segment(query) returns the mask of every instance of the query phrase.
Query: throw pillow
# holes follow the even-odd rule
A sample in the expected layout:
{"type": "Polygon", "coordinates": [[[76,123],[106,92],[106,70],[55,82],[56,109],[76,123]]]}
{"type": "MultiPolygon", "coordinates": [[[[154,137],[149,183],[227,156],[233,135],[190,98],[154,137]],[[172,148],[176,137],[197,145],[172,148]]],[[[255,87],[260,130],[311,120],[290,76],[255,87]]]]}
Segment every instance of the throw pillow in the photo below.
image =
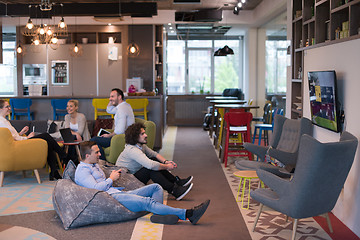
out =
{"type": "Polygon", "coordinates": [[[96,136],[99,131],[101,128],[106,129],[112,129],[113,125],[113,123],[114,119],[100,119],[98,118],[95,123],[94,129],[93,130],[92,137],[96,136]]]}
{"type": "Polygon", "coordinates": [[[51,134],[56,132],[57,125],[52,121],[50,125],[48,127],[48,133],[51,134]]]}
{"type": "Polygon", "coordinates": [[[50,134],[54,133],[59,131],[59,129],[64,128],[65,123],[63,122],[65,121],[58,121],[48,120],[47,125],[48,123],[48,131],[46,131],[50,134]]]}
{"type": "Polygon", "coordinates": [[[67,165],[63,173],[63,179],[69,179],[73,181],[74,183],[75,181],[75,176],[76,166],[72,160],[70,160],[67,165]]]}

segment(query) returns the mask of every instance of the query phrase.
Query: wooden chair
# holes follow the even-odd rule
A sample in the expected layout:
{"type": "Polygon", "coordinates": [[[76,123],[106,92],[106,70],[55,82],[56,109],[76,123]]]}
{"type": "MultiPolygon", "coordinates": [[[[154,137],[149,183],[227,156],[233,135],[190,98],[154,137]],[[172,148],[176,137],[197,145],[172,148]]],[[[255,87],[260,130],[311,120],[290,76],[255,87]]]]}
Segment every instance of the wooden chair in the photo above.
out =
{"type": "Polygon", "coordinates": [[[134,116],[143,116],[144,120],[148,120],[147,116],[148,110],[147,112],[147,107],[149,102],[147,98],[143,98],[139,99],[126,99],[126,102],[130,104],[133,110],[134,114],[134,116]]]}
{"type": "Polygon", "coordinates": [[[266,147],[269,143],[269,139],[268,134],[269,136],[269,131],[273,132],[274,122],[274,116],[278,114],[283,115],[283,109],[277,108],[275,108],[273,109],[268,122],[257,124],[254,125],[254,132],[253,136],[252,143],[254,143],[256,138],[258,138],[258,145],[261,145],[262,137],[262,133],[264,133],[264,144],[266,147]],[[257,133],[258,131],[258,137],[256,137],[257,133]]]}
{"type": "Polygon", "coordinates": [[[109,99],[107,98],[95,98],[92,100],[92,104],[94,107],[94,117],[95,121],[99,116],[111,116],[112,119],[115,116],[112,114],[110,114],[106,112],[106,109],[108,105],[109,101],[109,99]]]}
{"type": "Polygon", "coordinates": [[[32,105],[32,100],[29,98],[13,98],[15,99],[10,99],[11,112],[11,120],[13,120],[17,117],[15,116],[27,116],[28,118],[28,120],[34,120],[34,112],[30,110],[30,106],[32,105]]]}
{"type": "Polygon", "coordinates": [[[67,109],[66,111],[67,105],[67,104],[70,99],[51,99],[51,104],[53,108],[53,119],[58,121],[60,116],[65,116],[67,113],[67,109]]]}
{"type": "Polygon", "coordinates": [[[224,163],[227,168],[227,161],[229,156],[247,156],[252,161],[252,154],[242,146],[244,142],[250,142],[251,138],[251,127],[252,113],[248,112],[227,112],[224,117],[226,126],[225,125],[226,134],[224,152],[224,163]],[[233,143],[230,142],[230,136],[234,134],[242,135],[242,142],[240,143],[237,142],[233,143]]]}

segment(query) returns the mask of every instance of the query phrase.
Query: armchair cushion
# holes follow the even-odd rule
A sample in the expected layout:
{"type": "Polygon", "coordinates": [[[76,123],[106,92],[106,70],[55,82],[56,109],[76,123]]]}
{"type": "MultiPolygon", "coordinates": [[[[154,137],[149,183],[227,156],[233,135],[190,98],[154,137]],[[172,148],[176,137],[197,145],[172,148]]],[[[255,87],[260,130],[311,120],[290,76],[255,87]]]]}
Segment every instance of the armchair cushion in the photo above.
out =
{"type": "MultiPolygon", "coordinates": [[[[113,136],[111,140],[110,147],[104,149],[106,160],[111,163],[114,164],[116,163],[118,157],[125,147],[125,134],[120,134],[113,136]]],[[[140,118],[135,118],[135,122],[144,124],[146,133],[148,137],[147,138],[147,146],[152,149],[154,146],[156,134],[156,126],[154,122],[145,120],[140,118]]]]}
{"type": "MultiPolygon", "coordinates": [[[[92,224],[101,223],[126,221],[138,218],[146,214],[148,212],[140,212],[136,213],[129,210],[107,193],[99,190],[86,188],[78,185],[73,181],[75,175],[76,165],[70,160],[63,174],[63,178],[57,181],[53,192],[52,199],[54,208],[61,220],[65,229],[69,229],[92,224]]],[[[136,182],[130,175],[132,174],[126,174],[125,168],[121,176],[121,181],[116,183],[124,184],[125,189],[132,190],[144,185],[136,179],[136,182]]],[[[105,170],[105,174],[109,175],[109,171],[105,170]]]]}

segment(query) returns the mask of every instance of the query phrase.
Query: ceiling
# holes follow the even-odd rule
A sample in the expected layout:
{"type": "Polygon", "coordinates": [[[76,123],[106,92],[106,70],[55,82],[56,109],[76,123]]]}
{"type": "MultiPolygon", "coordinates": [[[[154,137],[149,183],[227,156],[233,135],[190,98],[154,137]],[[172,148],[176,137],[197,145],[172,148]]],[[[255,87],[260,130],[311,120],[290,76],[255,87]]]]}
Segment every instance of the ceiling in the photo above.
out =
{"type": "MultiPolygon", "coordinates": [[[[213,19],[206,21],[187,21],[185,18],[194,13],[204,12],[207,13],[211,12],[212,17],[213,12],[220,12],[221,18],[221,10],[228,10],[232,11],[239,0],[140,0],[51,0],[0,0],[0,17],[5,15],[12,16],[16,16],[29,17],[29,5],[37,5],[44,1],[49,1],[56,4],[52,11],[58,16],[80,16],[113,17],[119,18],[119,12],[121,8],[121,16],[142,17],[151,17],[157,14],[157,10],[170,10],[175,11],[180,14],[182,13],[187,14],[182,21],[176,20],[176,35],[189,38],[189,36],[198,37],[211,37],[215,38],[228,35],[234,24],[225,24],[213,19]],[[199,1],[198,3],[190,2],[191,1],[199,1]],[[59,7],[61,2],[64,7],[59,7]]],[[[247,14],[252,10],[256,9],[263,0],[246,0],[246,2],[240,10],[246,10],[247,14]]],[[[31,18],[40,18],[39,15],[45,16],[39,9],[32,8],[31,13],[31,18]]]]}
{"type": "MultiPolygon", "coordinates": [[[[157,3],[157,9],[162,10],[190,11],[194,10],[207,9],[215,9],[232,10],[238,1],[236,0],[191,0],[191,1],[200,3],[192,3],[188,0],[134,0],[103,0],[105,1],[97,0],[50,0],[51,3],[58,3],[69,4],[82,3],[80,4],[91,3],[93,4],[98,3],[125,3],[136,2],[157,3]],[[181,3],[174,3],[179,2],[181,3]]],[[[41,3],[41,0],[0,0],[0,3],[7,4],[23,4],[27,5],[32,4],[37,4],[41,3]]],[[[244,10],[252,10],[258,6],[263,0],[247,0],[243,7],[244,10]]]]}

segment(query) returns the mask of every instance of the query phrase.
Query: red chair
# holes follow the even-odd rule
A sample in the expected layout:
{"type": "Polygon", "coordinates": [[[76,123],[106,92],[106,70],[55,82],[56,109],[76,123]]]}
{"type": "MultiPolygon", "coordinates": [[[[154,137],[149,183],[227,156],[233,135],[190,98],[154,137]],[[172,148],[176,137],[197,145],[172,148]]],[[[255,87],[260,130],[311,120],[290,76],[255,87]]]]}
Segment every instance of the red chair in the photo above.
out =
{"type": "Polygon", "coordinates": [[[225,128],[226,134],[224,152],[224,163],[227,168],[227,160],[229,156],[247,156],[252,161],[252,154],[243,147],[243,142],[251,142],[251,129],[252,113],[248,112],[227,112],[224,117],[225,121],[225,128]],[[233,143],[230,142],[230,136],[236,134],[241,135],[242,143],[237,142],[233,143]]]}

